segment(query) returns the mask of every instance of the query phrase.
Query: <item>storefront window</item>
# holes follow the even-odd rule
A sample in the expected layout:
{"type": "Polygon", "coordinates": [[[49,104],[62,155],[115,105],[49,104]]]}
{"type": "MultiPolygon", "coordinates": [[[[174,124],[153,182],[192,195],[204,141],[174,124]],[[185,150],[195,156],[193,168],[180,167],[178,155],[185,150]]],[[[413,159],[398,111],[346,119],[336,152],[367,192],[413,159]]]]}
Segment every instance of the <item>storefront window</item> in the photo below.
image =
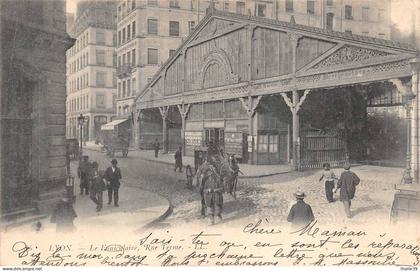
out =
{"type": "Polygon", "coordinates": [[[267,152],[268,150],[268,135],[259,135],[258,140],[258,152],[267,152]]]}
{"type": "Polygon", "coordinates": [[[272,153],[276,153],[278,150],[278,135],[270,135],[269,138],[269,146],[268,151],[272,153]]]}
{"type": "Polygon", "coordinates": [[[278,152],[278,135],[259,135],[258,138],[258,152],[264,153],[268,152],[270,153],[274,153],[278,152]]]}

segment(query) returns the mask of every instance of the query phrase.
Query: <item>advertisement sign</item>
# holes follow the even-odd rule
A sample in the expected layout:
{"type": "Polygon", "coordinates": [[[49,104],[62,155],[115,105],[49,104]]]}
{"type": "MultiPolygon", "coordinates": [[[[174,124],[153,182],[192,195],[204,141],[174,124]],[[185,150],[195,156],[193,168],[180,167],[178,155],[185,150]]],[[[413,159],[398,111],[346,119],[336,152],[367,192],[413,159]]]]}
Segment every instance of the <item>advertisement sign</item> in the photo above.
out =
{"type": "Polygon", "coordinates": [[[186,131],[185,134],[185,141],[186,145],[193,146],[201,146],[202,144],[202,132],[190,132],[186,131]]]}
{"type": "Polygon", "coordinates": [[[250,136],[247,137],[248,145],[248,152],[251,153],[252,153],[253,148],[252,147],[253,143],[252,145],[253,141],[253,136],[248,135],[250,136]]]}

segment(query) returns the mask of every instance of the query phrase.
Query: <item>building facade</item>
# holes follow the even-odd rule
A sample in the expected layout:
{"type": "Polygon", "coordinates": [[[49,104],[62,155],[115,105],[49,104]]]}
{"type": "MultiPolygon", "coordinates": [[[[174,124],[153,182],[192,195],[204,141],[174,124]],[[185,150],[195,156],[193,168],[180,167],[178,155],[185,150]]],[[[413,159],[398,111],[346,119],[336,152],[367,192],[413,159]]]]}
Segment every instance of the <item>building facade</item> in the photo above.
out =
{"type": "Polygon", "coordinates": [[[0,108],[1,112],[0,123],[0,143],[1,149],[0,156],[1,208],[2,222],[29,214],[36,214],[48,212],[61,196],[67,180],[66,163],[65,130],[65,52],[74,42],[66,33],[65,1],[18,1],[6,0],[0,2],[0,34],[2,38],[2,45],[0,49],[0,108]]]}
{"type": "MultiPolygon", "coordinates": [[[[116,54],[115,50],[116,42],[116,4],[112,1],[89,1],[87,5],[83,5],[84,9],[78,9],[77,17],[74,24],[76,40],[75,45],[66,52],[67,64],[67,70],[66,131],[67,138],[79,138],[79,126],[76,118],[81,114],[87,117],[83,134],[83,140],[89,141],[96,140],[100,135],[100,129],[101,125],[111,121],[115,117],[116,99],[116,54]]],[[[84,1],[78,4],[86,4],[84,1]]]]}

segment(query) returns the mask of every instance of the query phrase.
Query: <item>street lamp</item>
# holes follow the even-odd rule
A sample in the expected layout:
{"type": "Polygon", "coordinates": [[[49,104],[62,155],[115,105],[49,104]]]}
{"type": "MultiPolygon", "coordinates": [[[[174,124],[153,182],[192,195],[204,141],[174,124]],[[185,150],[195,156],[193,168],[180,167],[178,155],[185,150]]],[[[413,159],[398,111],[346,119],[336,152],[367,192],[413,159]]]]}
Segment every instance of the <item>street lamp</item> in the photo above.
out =
{"type": "Polygon", "coordinates": [[[80,150],[79,157],[79,161],[81,161],[83,153],[83,147],[82,149],[83,141],[83,126],[85,122],[86,118],[86,117],[81,114],[80,114],[78,118],[78,122],[80,129],[80,145],[79,143],[80,150]]]}

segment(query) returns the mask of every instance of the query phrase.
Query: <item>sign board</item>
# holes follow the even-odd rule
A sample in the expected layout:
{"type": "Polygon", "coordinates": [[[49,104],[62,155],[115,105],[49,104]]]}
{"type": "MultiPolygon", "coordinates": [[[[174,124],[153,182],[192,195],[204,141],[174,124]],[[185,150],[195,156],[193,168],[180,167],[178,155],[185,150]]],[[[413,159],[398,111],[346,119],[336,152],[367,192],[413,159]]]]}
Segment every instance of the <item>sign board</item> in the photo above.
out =
{"type": "Polygon", "coordinates": [[[229,154],[235,154],[238,158],[242,158],[243,154],[243,134],[244,133],[235,131],[236,132],[231,132],[225,131],[225,136],[224,140],[225,144],[225,152],[229,154]]]}
{"type": "Polygon", "coordinates": [[[253,141],[253,136],[249,135],[248,135],[247,139],[248,143],[248,153],[252,153],[253,147],[252,149],[253,141]]]}
{"type": "Polygon", "coordinates": [[[224,128],[225,126],[225,121],[223,120],[219,121],[205,121],[204,124],[204,128],[224,128]]]}
{"type": "Polygon", "coordinates": [[[201,146],[202,144],[202,132],[190,132],[186,131],[185,134],[185,141],[186,145],[191,146],[201,146]]]}

